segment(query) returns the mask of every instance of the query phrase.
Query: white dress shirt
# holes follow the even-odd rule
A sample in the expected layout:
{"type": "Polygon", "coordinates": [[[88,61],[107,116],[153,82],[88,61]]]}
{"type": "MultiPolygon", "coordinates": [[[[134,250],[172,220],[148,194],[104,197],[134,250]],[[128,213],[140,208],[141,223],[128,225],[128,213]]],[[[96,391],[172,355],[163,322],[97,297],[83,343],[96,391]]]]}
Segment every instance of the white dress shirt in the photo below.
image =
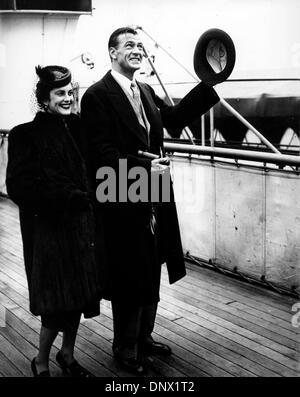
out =
{"type": "Polygon", "coordinates": [[[118,72],[114,70],[111,70],[111,74],[113,77],[121,87],[124,91],[125,90],[132,98],[133,94],[131,87],[132,80],[129,79],[125,76],[118,72]]]}
{"type": "MultiPolygon", "coordinates": [[[[112,76],[120,86],[122,88],[126,95],[130,97],[131,98],[128,98],[136,113],[137,113],[136,109],[132,103],[132,99],[130,100],[133,96],[133,92],[131,88],[131,86],[132,82],[133,82],[137,83],[135,79],[131,80],[129,79],[125,76],[118,72],[114,70],[111,70],[111,74],[112,76]]],[[[149,137],[150,125],[147,118],[142,102],[140,102],[140,104],[141,108],[139,112],[141,114],[137,114],[140,124],[144,127],[148,134],[148,143],[149,141],[149,137]]],[[[138,86],[137,87],[139,90],[138,86]]]]}

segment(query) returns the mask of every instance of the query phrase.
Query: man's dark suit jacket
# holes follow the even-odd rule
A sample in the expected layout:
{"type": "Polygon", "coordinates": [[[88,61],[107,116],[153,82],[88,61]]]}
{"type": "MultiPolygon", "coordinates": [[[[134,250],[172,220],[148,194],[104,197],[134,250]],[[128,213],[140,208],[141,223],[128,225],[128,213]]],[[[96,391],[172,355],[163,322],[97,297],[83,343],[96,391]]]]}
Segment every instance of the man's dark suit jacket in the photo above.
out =
{"type": "MultiPolygon", "coordinates": [[[[148,145],[147,132],[139,123],[135,113],[125,93],[109,72],[101,80],[90,87],[83,96],[81,103],[81,115],[83,128],[87,143],[87,161],[94,189],[96,189],[96,172],[100,167],[109,166],[118,171],[119,159],[127,159],[128,170],[135,166],[145,167],[150,178],[151,160],[138,155],[139,150],[160,154],[163,149],[163,127],[182,128],[209,110],[219,99],[213,88],[200,83],[175,106],[168,106],[154,91],[148,84],[138,83],[145,112],[150,125],[150,145],[148,145]]],[[[159,301],[160,266],[166,261],[170,284],[174,283],[186,274],[175,203],[173,197],[173,192],[171,188],[171,203],[158,203],[157,208],[158,231],[154,239],[149,228],[149,222],[151,210],[151,203],[96,203],[95,207],[98,227],[104,227],[109,264],[102,269],[105,298],[123,301],[126,300],[143,303],[151,303],[159,301]]]]}

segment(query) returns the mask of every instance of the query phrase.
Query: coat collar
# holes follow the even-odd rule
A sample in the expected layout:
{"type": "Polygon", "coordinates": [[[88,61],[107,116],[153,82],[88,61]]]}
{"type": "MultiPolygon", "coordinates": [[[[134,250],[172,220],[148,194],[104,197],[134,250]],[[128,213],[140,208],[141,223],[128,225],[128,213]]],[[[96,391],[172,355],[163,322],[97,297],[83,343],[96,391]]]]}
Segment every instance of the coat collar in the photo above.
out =
{"type": "MultiPolygon", "coordinates": [[[[68,136],[70,141],[74,143],[77,150],[78,150],[77,145],[77,140],[81,138],[77,137],[79,129],[79,117],[74,114],[67,116],[63,116],[55,114],[51,114],[46,112],[39,111],[36,114],[31,125],[31,128],[29,133],[36,142],[44,147],[46,145],[51,145],[55,141],[61,142],[62,134],[68,136]]],[[[78,142],[80,144],[82,142],[78,142]]]]}
{"type": "Polygon", "coordinates": [[[46,112],[38,111],[40,112],[37,112],[34,118],[34,122],[39,123],[44,123],[48,125],[49,124],[64,127],[66,122],[67,126],[68,125],[72,122],[78,117],[74,114],[71,114],[67,116],[63,116],[58,114],[54,114],[46,112]]]}

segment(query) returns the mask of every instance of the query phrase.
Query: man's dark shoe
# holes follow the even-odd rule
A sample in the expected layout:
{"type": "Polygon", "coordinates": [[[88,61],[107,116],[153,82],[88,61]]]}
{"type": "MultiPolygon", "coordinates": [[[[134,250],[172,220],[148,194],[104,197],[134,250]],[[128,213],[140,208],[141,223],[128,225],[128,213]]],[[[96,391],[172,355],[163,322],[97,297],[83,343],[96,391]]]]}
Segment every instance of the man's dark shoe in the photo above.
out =
{"type": "Polygon", "coordinates": [[[139,360],[133,357],[128,358],[123,356],[121,348],[117,346],[112,346],[113,353],[115,360],[119,363],[122,368],[133,374],[140,376],[144,374],[145,370],[143,366],[139,360]]]}
{"type": "Polygon", "coordinates": [[[168,345],[158,342],[152,341],[154,342],[148,343],[146,343],[142,345],[142,351],[149,354],[156,354],[166,356],[168,356],[172,354],[172,350],[171,349],[168,345]]]}
{"type": "Polygon", "coordinates": [[[145,372],[144,368],[140,362],[140,361],[134,358],[131,358],[125,359],[118,356],[115,356],[115,358],[122,368],[133,374],[140,376],[144,374],[145,372]]]}

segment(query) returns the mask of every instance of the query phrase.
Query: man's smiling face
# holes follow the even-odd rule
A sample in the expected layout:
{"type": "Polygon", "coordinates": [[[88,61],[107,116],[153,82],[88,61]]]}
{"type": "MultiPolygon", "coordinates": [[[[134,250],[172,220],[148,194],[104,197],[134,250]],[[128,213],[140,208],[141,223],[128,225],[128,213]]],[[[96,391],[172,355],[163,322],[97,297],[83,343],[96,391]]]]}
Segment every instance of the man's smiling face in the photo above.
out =
{"type": "Polygon", "coordinates": [[[131,33],[125,33],[118,36],[118,47],[110,47],[110,56],[112,57],[114,69],[120,73],[126,76],[131,75],[132,77],[136,70],[140,69],[143,58],[144,51],[143,50],[143,45],[138,35],[135,35],[131,33]]]}

